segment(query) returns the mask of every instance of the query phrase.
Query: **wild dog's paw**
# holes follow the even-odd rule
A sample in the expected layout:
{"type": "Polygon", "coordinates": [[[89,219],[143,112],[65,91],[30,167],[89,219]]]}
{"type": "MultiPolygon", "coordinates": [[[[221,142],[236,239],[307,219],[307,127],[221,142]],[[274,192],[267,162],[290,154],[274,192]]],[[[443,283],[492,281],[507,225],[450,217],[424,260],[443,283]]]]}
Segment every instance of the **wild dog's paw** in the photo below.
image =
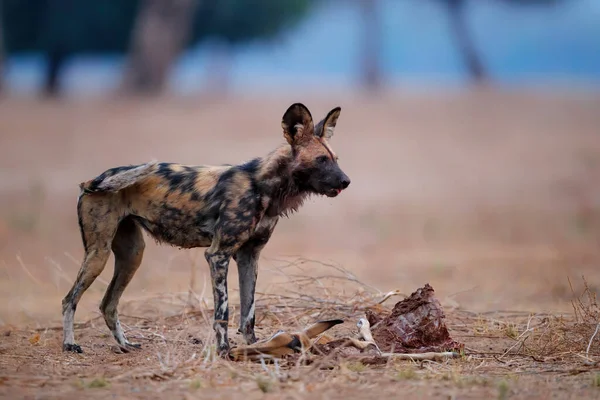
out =
{"type": "Polygon", "coordinates": [[[140,345],[142,344],[127,342],[125,342],[125,345],[118,345],[119,348],[122,353],[128,353],[132,350],[140,350],[142,346],[140,345]]]}
{"type": "Polygon", "coordinates": [[[227,345],[223,346],[219,346],[217,349],[217,353],[220,358],[227,359],[227,360],[231,359],[230,352],[230,347],[227,345]]]}
{"type": "Polygon", "coordinates": [[[79,345],[75,344],[68,343],[64,343],[63,346],[63,351],[77,353],[83,353],[83,351],[81,347],[79,345]]]}

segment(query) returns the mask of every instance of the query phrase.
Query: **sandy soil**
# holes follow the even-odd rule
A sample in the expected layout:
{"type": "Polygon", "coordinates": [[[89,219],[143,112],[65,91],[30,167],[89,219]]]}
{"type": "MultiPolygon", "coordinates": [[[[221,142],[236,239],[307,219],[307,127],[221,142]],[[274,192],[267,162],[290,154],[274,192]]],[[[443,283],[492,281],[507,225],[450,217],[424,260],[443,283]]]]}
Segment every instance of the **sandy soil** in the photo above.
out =
{"type": "MultiPolygon", "coordinates": [[[[197,164],[236,163],[266,153],[283,141],[279,119],[289,104],[299,100],[292,96],[222,100],[194,99],[61,101],[53,104],[26,99],[3,99],[0,108],[0,334],[0,396],[37,398],[106,397],[108,392],[129,397],[174,397],[240,398],[366,397],[371,390],[389,398],[404,390],[407,397],[470,398],[507,395],[522,398],[563,398],[600,397],[600,390],[593,384],[594,372],[574,373],[573,359],[542,362],[486,358],[475,354],[431,371],[422,366],[398,362],[383,369],[363,368],[313,372],[309,378],[283,380],[263,393],[258,382],[268,374],[257,365],[230,366],[222,362],[195,364],[196,371],[159,375],[199,350],[187,335],[209,337],[206,321],[182,316],[192,274],[196,305],[211,304],[203,249],[182,251],[148,242],[143,264],[122,299],[123,320],[136,332],[153,331],[157,336],[145,335],[144,349],[134,354],[113,354],[111,336],[96,310],[112,274],[112,261],[79,303],[76,322],[92,321],[75,332],[86,353],[79,355],[62,354],[60,347],[61,330],[49,329],[60,325],[60,302],[75,278],[83,252],[76,221],[77,184],[113,166],[142,162],[152,159],[197,164]]],[[[310,96],[300,99],[319,117],[338,104],[343,109],[332,144],[353,184],[336,199],[315,198],[290,219],[281,221],[261,260],[258,289],[263,294],[287,279],[279,267],[299,257],[342,265],[363,282],[384,292],[395,289],[407,294],[428,281],[448,310],[450,329],[472,349],[502,354],[513,340],[498,327],[487,337],[472,334],[482,314],[489,325],[494,318],[487,312],[501,312],[503,322],[532,313],[568,314],[572,310],[570,280],[576,293],[581,289],[583,274],[594,291],[599,286],[600,234],[600,95],[508,92],[480,92],[415,95],[384,94],[374,99],[355,94],[310,96]]],[[[318,276],[325,273],[318,263],[308,263],[304,274],[318,276]]],[[[229,287],[236,298],[237,270],[232,262],[229,287]]],[[[264,325],[263,336],[276,327],[264,325]]],[[[332,286],[332,296],[345,288],[332,286]]]]}

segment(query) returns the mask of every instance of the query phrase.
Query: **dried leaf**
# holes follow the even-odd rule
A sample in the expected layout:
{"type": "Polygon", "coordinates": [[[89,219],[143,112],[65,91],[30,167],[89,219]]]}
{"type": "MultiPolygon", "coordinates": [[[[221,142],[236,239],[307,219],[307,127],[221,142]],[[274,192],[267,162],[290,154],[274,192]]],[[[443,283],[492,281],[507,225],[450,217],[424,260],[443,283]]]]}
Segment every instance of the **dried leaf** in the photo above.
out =
{"type": "Polygon", "coordinates": [[[32,336],[28,339],[31,344],[33,345],[37,345],[39,343],[40,339],[40,333],[36,333],[36,334],[32,336]]]}

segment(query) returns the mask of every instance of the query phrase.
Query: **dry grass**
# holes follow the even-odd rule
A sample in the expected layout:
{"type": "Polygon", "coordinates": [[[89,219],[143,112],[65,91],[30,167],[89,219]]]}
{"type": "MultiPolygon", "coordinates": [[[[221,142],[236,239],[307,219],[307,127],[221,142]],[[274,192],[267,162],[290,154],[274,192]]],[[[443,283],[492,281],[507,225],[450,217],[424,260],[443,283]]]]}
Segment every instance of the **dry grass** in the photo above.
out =
{"type": "Polygon", "coordinates": [[[537,359],[569,358],[577,359],[577,357],[587,365],[597,365],[600,361],[600,344],[597,336],[600,325],[600,308],[596,300],[596,293],[591,290],[587,282],[583,276],[583,292],[577,295],[569,282],[574,298],[572,302],[573,314],[565,316],[546,315],[542,316],[530,315],[526,325],[519,326],[521,333],[516,337],[517,331],[509,336],[515,340],[515,343],[505,354],[517,354],[528,355],[537,359]]]}
{"type": "MultiPolygon", "coordinates": [[[[333,365],[325,359],[306,366],[304,356],[273,362],[227,362],[216,357],[211,324],[212,310],[202,296],[191,289],[193,305],[185,293],[179,295],[179,312],[167,316],[123,317],[126,333],[132,339],[143,343],[143,350],[126,355],[111,355],[113,343],[99,317],[77,325],[77,334],[86,351],[84,355],[63,354],[59,350],[60,327],[44,327],[27,334],[28,348],[17,347],[13,355],[25,361],[24,372],[0,376],[5,386],[5,393],[31,393],[49,384],[55,385],[64,379],[71,384],[59,386],[63,397],[77,396],[83,393],[110,391],[124,393],[142,383],[165,390],[176,390],[191,394],[211,390],[224,395],[244,391],[276,394],[293,393],[320,397],[329,391],[331,385],[342,391],[370,390],[376,386],[396,382],[413,391],[425,381],[431,387],[472,391],[505,399],[540,374],[552,379],[565,381],[566,377],[587,376],[587,388],[598,388],[598,375],[592,373],[598,357],[597,345],[591,340],[597,326],[598,306],[589,288],[585,286],[584,292],[573,301],[574,314],[566,316],[517,314],[513,312],[473,313],[459,308],[448,313],[448,324],[454,338],[467,344],[466,350],[459,359],[438,362],[389,360],[385,366],[370,366],[357,361],[342,361],[333,365]],[[51,378],[47,366],[30,358],[35,354],[53,357],[63,365],[59,374],[51,378]],[[77,379],[68,379],[68,370],[79,370],[77,379]],[[102,364],[85,362],[90,358],[102,360],[102,364]],[[128,367],[115,369],[110,366],[123,365],[124,359],[128,367]]],[[[384,293],[363,283],[343,267],[314,260],[299,259],[281,266],[277,271],[287,277],[287,283],[276,285],[257,299],[259,334],[264,337],[279,329],[297,328],[321,318],[345,318],[347,323],[328,332],[337,338],[355,333],[355,321],[368,308],[386,312],[391,311],[393,292],[384,293]],[[299,273],[307,263],[318,265],[323,275],[308,277],[299,273]]],[[[14,339],[27,331],[7,330],[10,343],[23,343],[14,339]]],[[[10,356],[4,362],[10,367],[10,356]]]]}
{"type": "MultiPolygon", "coordinates": [[[[67,398],[85,393],[128,393],[142,386],[183,393],[203,393],[207,390],[226,396],[236,396],[242,391],[281,395],[295,393],[299,396],[324,397],[332,390],[346,393],[388,386],[395,381],[409,391],[416,390],[425,382],[431,388],[438,387],[446,390],[463,390],[504,399],[534,383],[540,374],[551,381],[581,380],[585,375],[588,389],[598,388],[598,375],[593,373],[598,357],[598,346],[593,339],[599,309],[588,286],[573,303],[575,313],[565,316],[541,315],[496,311],[492,313],[474,313],[458,308],[447,313],[448,323],[453,337],[467,345],[461,358],[439,362],[390,360],[384,366],[370,366],[357,361],[344,361],[334,364],[325,359],[307,365],[303,356],[274,362],[227,362],[216,357],[211,326],[212,309],[202,294],[190,289],[192,304],[188,293],[179,294],[179,311],[168,315],[122,316],[123,325],[129,338],[144,344],[141,351],[125,355],[113,353],[114,344],[100,317],[77,325],[77,334],[86,352],[82,355],[65,354],[60,351],[61,327],[45,327],[32,331],[7,329],[5,341],[13,350],[8,354],[6,345],[0,350],[6,357],[0,364],[3,371],[14,371],[13,362],[23,363],[16,371],[0,375],[5,393],[36,393],[48,385],[58,385],[61,395],[67,398]],[[39,360],[54,360],[50,366],[39,360]],[[76,370],[76,378],[68,378],[76,370]]],[[[384,293],[363,283],[343,267],[314,260],[299,259],[281,266],[278,270],[288,282],[274,285],[257,299],[258,331],[263,338],[279,329],[296,329],[321,318],[343,318],[348,322],[327,332],[336,338],[354,334],[356,320],[369,308],[388,313],[397,299],[391,300],[397,292],[384,293]],[[307,264],[318,264],[321,275],[309,277],[300,273],[307,264]]],[[[233,340],[240,340],[232,331],[233,340]]],[[[175,298],[169,298],[171,307],[175,298]]],[[[552,383],[545,390],[552,390],[552,383]]]]}

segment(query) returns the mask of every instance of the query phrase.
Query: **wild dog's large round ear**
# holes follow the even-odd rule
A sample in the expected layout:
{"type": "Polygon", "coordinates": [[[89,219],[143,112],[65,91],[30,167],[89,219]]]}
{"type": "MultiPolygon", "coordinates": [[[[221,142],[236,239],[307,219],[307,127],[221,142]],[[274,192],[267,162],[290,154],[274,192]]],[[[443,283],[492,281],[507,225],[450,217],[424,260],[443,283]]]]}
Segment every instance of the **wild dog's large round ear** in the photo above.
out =
{"type": "Polygon", "coordinates": [[[309,137],[314,133],[314,127],[312,117],[307,107],[300,103],[293,103],[284,114],[282,120],[282,125],[284,136],[290,145],[294,145],[309,137]]]}
{"type": "Polygon", "coordinates": [[[333,136],[335,127],[338,119],[341,112],[341,107],[337,107],[332,109],[323,120],[319,122],[315,128],[315,135],[323,138],[327,140],[333,136]]]}

